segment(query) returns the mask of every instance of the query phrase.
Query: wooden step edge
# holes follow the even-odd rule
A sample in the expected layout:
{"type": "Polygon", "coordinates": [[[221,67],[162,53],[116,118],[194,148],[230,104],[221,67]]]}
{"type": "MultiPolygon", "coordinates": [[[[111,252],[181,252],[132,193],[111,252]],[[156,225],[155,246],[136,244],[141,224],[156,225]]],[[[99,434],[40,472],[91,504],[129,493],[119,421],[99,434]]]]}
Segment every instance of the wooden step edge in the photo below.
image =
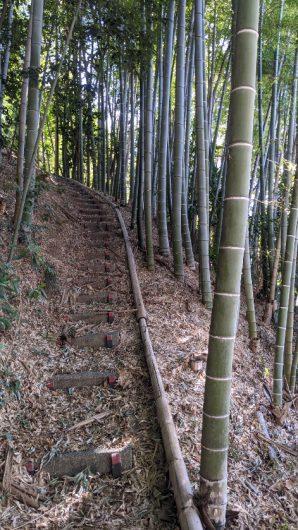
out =
{"type": "Polygon", "coordinates": [[[88,469],[93,473],[98,473],[101,475],[113,473],[114,478],[118,478],[124,472],[133,468],[133,448],[131,444],[122,447],[107,449],[95,449],[62,453],[55,456],[44,466],[44,470],[53,476],[58,478],[64,476],[74,476],[83,471],[88,469]]]}
{"type": "Polygon", "coordinates": [[[66,342],[70,345],[75,348],[107,348],[112,349],[120,344],[120,333],[117,331],[108,331],[106,332],[92,333],[79,336],[75,337],[66,337],[66,342]]]}
{"type": "Polygon", "coordinates": [[[69,321],[76,322],[83,321],[87,323],[99,323],[99,324],[103,322],[106,323],[110,323],[110,324],[114,322],[115,316],[113,312],[109,311],[105,312],[98,312],[80,313],[76,313],[64,316],[64,320],[69,321]]]}
{"type": "Polygon", "coordinates": [[[107,370],[103,371],[87,371],[79,372],[71,374],[60,374],[52,376],[46,385],[49,390],[54,390],[61,389],[88,387],[100,385],[106,381],[111,384],[112,379],[116,380],[118,375],[115,370],[107,370]]]}

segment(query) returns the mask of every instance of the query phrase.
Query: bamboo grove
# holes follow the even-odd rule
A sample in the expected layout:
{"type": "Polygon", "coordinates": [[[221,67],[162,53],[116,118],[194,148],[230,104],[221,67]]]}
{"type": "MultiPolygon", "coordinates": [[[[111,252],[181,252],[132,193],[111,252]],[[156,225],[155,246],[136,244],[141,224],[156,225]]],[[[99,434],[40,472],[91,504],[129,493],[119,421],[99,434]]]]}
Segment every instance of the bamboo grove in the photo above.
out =
{"type": "Polygon", "coordinates": [[[15,152],[17,157],[17,188],[14,238],[9,257],[10,262],[18,239],[27,242],[32,239],[37,165],[38,171],[71,178],[110,195],[124,207],[130,206],[132,230],[136,230],[139,247],[145,254],[149,271],[154,271],[155,256],[173,256],[174,271],[178,281],[183,282],[186,268],[198,269],[198,292],[203,304],[212,311],[203,422],[201,474],[201,494],[210,497],[210,517],[220,529],[225,520],[229,415],[233,352],[238,320],[240,294],[245,301],[252,356],[257,354],[258,331],[264,325],[274,325],[276,332],[275,353],[272,357],[272,393],[275,406],[282,407],[284,390],[295,392],[297,361],[297,342],[295,321],[298,197],[297,150],[297,85],[298,53],[297,30],[298,8],[295,0],[178,0],[108,0],[59,2],[55,0],[4,0],[0,14],[0,164],[3,150],[15,152]],[[256,318],[255,299],[263,301],[264,313],[256,318]]]}

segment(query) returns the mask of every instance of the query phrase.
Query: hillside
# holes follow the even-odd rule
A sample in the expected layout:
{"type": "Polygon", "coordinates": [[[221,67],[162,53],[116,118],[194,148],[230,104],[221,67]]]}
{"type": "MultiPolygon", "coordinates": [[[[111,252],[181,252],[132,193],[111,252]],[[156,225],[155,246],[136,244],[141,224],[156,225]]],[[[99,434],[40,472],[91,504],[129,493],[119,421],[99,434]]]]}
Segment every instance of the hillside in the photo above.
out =
{"type": "MultiPolygon", "coordinates": [[[[64,328],[65,296],[73,291],[79,263],[83,263],[86,247],[76,205],[60,183],[45,175],[40,175],[34,225],[34,245],[28,250],[21,246],[17,250],[11,271],[12,277],[18,279],[19,286],[11,302],[18,312],[11,321],[11,328],[2,332],[0,359],[1,383],[0,392],[2,437],[0,467],[3,472],[8,445],[13,448],[13,477],[27,488],[38,488],[39,508],[29,507],[12,496],[8,499],[2,497],[0,525],[5,530],[16,528],[95,528],[146,528],[175,529],[177,524],[172,495],[165,480],[165,464],[146,367],[143,359],[141,372],[137,364],[143,353],[131,343],[137,332],[132,318],[130,325],[131,335],[122,338],[121,349],[124,356],[120,385],[127,392],[128,402],[123,404],[107,389],[103,389],[103,403],[111,404],[106,431],[107,443],[112,440],[113,427],[118,424],[120,430],[127,428],[127,414],[142,426],[136,440],[135,467],[129,472],[122,487],[124,504],[113,504],[114,480],[105,477],[87,476],[50,481],[43,473],[32,474],[32,467],[43,455],[57,448],[75,449],[82,448],[81,430],[68,432],[69,418],[75,424],[100,410],[96,406],[96,391],[59,397],[47,391],[46,384],[53,372],[62,372],[69,368],[69,356],[57,341],[64,328]],[[135,395],[138,387],[142,387],[143,405],[135,395]],[[145,404],[150,400],[150,414],[144,414],[145,404]]],[[[286,403],[281,417],[277,419],[270,401],[272,355],[276,332],[271,327],[259,326],[260,345],[256,352],[250,350],[247,328],[245,302],[242,301],[234,361],[230,435],[228,528],[245,529],[296,529],[295,500],[295,471],[297,452],[295,445],[295,399],[286,403]],[[277,457],[273,463],[268,456],[268,445],[259,435],[258,411],[263,412],[277,457]]],[[[157,259],[154,272],[148,272],[142,253],[138,249],[135,234],[131,234],[143,296],[148,315],[148,323],[157,360],[165,385],[188,470],[196,490],[199,482],[201,423],[210,312],[198,301],[196,272],[187,269],[185,285],[178,282],[173,275],[171,259],[157,259]],[[191,356],[200,354],[199,370],[195,373],[190,366],[191,356]]],[[[11,236],[14,190],[15,159],[13,155],[5,164],[0,175],[1,196],[6,209],[1,218],[1,254],[4,262],[11,236]]],[[[128,279],[121,272],[121,250],[115,248],[115,261],[120,271],[116,291],[121,295],[128,286],[128,279]]],[[[79,353],[73,357],[72,367],[95,367],[95,359],[79,353]]],[[[88,444],[103,443],[97,437],[96,427],[83,427],[90,438],[88,444]]],[[[128,227],[130,223],[130,209],[121,208],[128,227]]],[[[108,366],[110,355],[101,354],[100,362],[108,366]]],[[[87,273],[84,288],[94,290],[87,273]]],[[[259,301],[257,309],[260,321],[264,306],[259,301]]]]}

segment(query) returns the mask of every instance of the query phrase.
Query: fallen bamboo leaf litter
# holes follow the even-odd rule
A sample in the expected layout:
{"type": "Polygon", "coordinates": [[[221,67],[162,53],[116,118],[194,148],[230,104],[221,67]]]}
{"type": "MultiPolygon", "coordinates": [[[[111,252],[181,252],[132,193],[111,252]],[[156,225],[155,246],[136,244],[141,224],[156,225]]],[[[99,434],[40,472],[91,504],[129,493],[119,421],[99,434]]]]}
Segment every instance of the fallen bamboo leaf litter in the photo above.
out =
{"type": "MultiPolygon", "coordinates": [[[[278,468],[272,468],[267,460],[265,444],[256,442],[257,422],[255,418],[259,406],[264,403],[263,385],[265,368],[270,364],[269,347],[274,335],[269,327],[262,331],[261,342],[261,353],[255,358],[249,353],[245,318],[245,308],[244,303],[241,307],[240,328],[236,348],[231,419],[231,442],[229,464],[229,502],[234,514],[228,521],[228,528],[251,528],[252,524],[261,529],[287,522],[289,529],[295,529],[296,523],[293,471],[291,456],[280,451],[278,468]],[[279,481],[282,473],[289,486],[286,497],[270,488],[279,481]],[[257,504],[253,499],[253,491],[247,496],[247,484],[238,478],[244,477],[258,494],[257,504]]],[[[204,375],[191,372],[187,358],[207,349],[209,320],[208,312],[199,304],[196,296],[188,291],[189,304],[185,306],[185,290],[176,283],[167,268],[163,267],[157,281],[144,269],[142,257],[135,251],[142,288],[147,291],[146,304],[149,315],[149,323],[160,369],[167,384],[167,390],[186,461],[194,483],[198,481],[199,465],[200,421],[204,375]],[[178,341],[176,347],[174,337],[192,337],[184,344],[178,341]],[[163,297],[167,297],[167,304],[162,302],[163,297]]],[[[51,483],[52,506],[48,507],[49,498],[42,506],[45,516],[38,516],[36,528],[54,527],[62,513],[65,521],[71,516],[73,522],[64,525],[93,524],[97,516],[93,513],[94,494],[98,507],[104,512],[100,516],[103,525],[108,525],[111,506],[118,505],[119,514],[114,523],[116,528],[125,524],[134,528],[138,523],[137,516],[148,516],[148,521],[156,520],[151,507],[145,503],[143,508],[130,510],[135,498],[142,498],[143,493],[151,489],[150,482],[140,483],[143,477],[133,471],[129,476],[121,503],[115,503],[113,494],[101,495],[106,491],[111,491],[114,485],[112,479],[100,478],[95,481],[90,476],[91,494],[82,487],[83,479],[74,489],[73,482],[65,480],[62,486],[51,483]],[[56,504],[55,494],[63,500],[56,504]],[[82,517],[82,505],[87,514],[82,517]],[[124,503],[129,507],[125,514],[124,503]]],[[[39,412],[43,405],[39,397],[35,404],[36,383],[32,382],[33,375],[44,371],[44,356],[49,364],[49,374],[57,365],[62,373],[68,369],[68,353],[72,356],[72,365],[78,371],[83,365],[86,370],[90,369],[85,351],[81,352],[67,346],[64,351],[54,347],[55,338],[60,330],[61,316],[60,306],[51,299],[47,304],[36,304],[32,315],[25,299],[26,318],[21,327],[29,343],[38,341],[37,350],[48,352],[47,356],[30,353],[27,341],[21,341],[18,349],[21,353],[23,346],[25,355],[21,362],[17,355],[13,355],[12,366],[17,375],[22,375],[26,381],[24,389],[26,397],[39,412]],[[39,329],[38,337],[30,328],[30,320],[32,316],[37,320],[39,329]],[[52,323],[52,308],[58,318],[52,323]],[[49,312],[41,319],[41,312],[49,312]],[[45,320],[49,322],[49,326],[44,325],[45,320]],[[28,369],[31,375],[28,382],[28,369]]],[[[286,417],[286,428],[274,422],[269,409],[264,410],[272,439],[290,446],[294,427],[293,407],[286,417]]],[[[57,245],[53,236],[53,254],[49,252],[49,258],[55,262],[66,285],[69,277],[75,286],[74,259],[67,270],[67,259],[73,250],[69,247],[65,254],[61,255],[64,245],[57,245]]],[[[25,425],[27,419],[19,415],[19,402],[11,401],[13,418],[18,416],[18,421],[25,425]]],[[[24,272],[37,283],[40,275],[31,268],[30,263],[25,263],[24,272]]],[[[75,394],[67,397],[70,403],[81,403],[90,396],[96,400],[96,394],[92,392],[79,400],[75,394]]],[[[19,502],[16,511],[7,513],[8,518],[19,517],[18,512],[27,511],[19,502]]],[[[187,271],[187,283],[195,285],[196,278],[193,272],[187,271]]],[[[125,417],[134,416],[134,407],[125,406],[125,417]]],[[[55,440],[59,450],[63,449],[64,439],[62,435],[55,440]]],[[[45,447],[50,447],[55,441],[53,436],[51,440],[45,440],[45,447]]],[[[12,435],[8,420],[5,431],[7,436],[12,435]]],[[[113,395],[114,406],[119,408],[119,400],[113,395]]],[[[141,449],[135,449],[140,459],[144,458],[141,449]]],[[[24,280],[24,290],[30,286],[30,281],[24,280]]],[[[22,463],[24,457],[20,454],[15,457],[22,463]]],[[[91,370],[99,368],[91,360],[91,370]]],[[[92,411],[82,411],[85,416],[92,415],[92,411]]],[[[138,377],[139,367],[135,364],[135,372],[138,377]]],[[[105,401],[101,395],[98,403],[105,401]]],[[[25,472],[20,464],[20,474],[25,472]]],[[[53,423],[55,422],[55,413],[53,409],[53,423]]],[[[275,488],[280,492],[282,485],[275,488]]],[[[143,428],[143,420],[138,422],[143,428]]],[[[24,481],[29,481],[26,473],[24,481]]],[[[22,517],[30,517],[22,512],[22,517]]],[[[47,247],[48,241],[41,245],[47,247]]],[[[38,477],[41,482],[46,479],[38,477]]]]}
{"type": "MultiPolygon", "coordinates": [[[[128,279],[116,277],[122,304],[118,304],[113,324],[121,325],[121,342],[112,350],[99,347],[92,351],[88,348],[66,344],[61,349],[55,342],[63,326],[62,316],[65,312],[65,306],[70,307],[76,312],[80,312],[83,306],[78,304],[75,296],[66,298],[61,306],[61,292],[53,295],[42,306],[38,302],[29,305],[25,299],[26,318],[21,321],[20,338],[17,348],[30,371],[29,378],[18,356],[13,356],[11,364],[22,380],[22,393],[21,402],[10,402],[4,414],[4,425],[11,434],[14,445],[18,448],[19,464],[14,463],[14,470],[20,472],[27,483],[32,483],[42,489],[45,495],[39,509],[40,515],[35,519],[34,509],[10,499],[10,505],[1,516],[1,528],[25,527],[32,528],[63,528],[68,524],[84,523],[104,525],[113,517],[113,527],[147,528],[149,520],[158,524],[163,508],[168,515],[163,527],[176,528],[176,514],[172,497],[167,488],[164,458],[148,377],[141,351],[128,279]],[[79,478],[79,485],[65,479],[51,479],[46,472],[39,467],[40,460],[48,456],[95,447],[117,447],[128,443],[133,444],[134,466],[132,471],[124,472],[120,479],[94,476],[87,473],[79,478]],[[46,383],[53,374],[75,373],[83,370],[96,371],[103,367],[107,370],[117,369],[120,375],[119,383],[112,387],[105,383],[99,387],[91,388],[60,390],[46,390],[46,383]],[[37,464],[35,474],[29,475],[25,465],[30,457],[37,464]],[[154,453],[154,472],[148,476],[142,470],[151,466],[154,453]],[[22,408],[22,430],[14,421],[22,408]],[[97,416],[103,420],[84,423],[88,419],[97,416]],[[32,330],[33,319],[36,324],[32,330]]],[[[73,227],[66,216],[65,222],[59,226],[60,241],[58,246],[55,239],[55,227],[49,226],[47,236],[41,240],[42,253],[55,267],[62,286],[75,285],[77,274],[73,264],[86,254],[86,249],[72,249],[71,241],[79,236],[80,226],[73,227]]],[[[74,323],[76,336],[89,333],[98,333],[105,329],[106,323],[93,324],[82,327],[82,322],[74,323]]],[[[26,278],[24,282],[24,291],[33,278],[39,279],[39,271],[32,271],[29,258],[25,263],[26,278]]],[[[108,310],[101,304],[93,305],[100,310],[108,310]]]]}

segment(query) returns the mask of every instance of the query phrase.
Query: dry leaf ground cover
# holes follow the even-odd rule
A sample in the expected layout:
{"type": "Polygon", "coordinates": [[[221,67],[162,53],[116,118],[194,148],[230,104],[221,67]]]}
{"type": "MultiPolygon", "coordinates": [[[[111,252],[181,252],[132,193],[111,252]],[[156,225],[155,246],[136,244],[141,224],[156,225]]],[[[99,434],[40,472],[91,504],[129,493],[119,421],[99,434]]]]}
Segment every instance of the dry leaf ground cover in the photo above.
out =
{"type": "MultiPolygon", "coordinates": [[[[129,286],[129,281],[122,259],[125,250],[118,241],[115,258],[119,274],[113,281],[113,288],[118,292],[117,305],[125,311],[113,324],[113,328],[121,330],[121,343],[114,354],[103,349],[92,352],[57,347],[56,340],[63,326],[63,315],[70,311],[81,311],[76,300],[79,285],[84,292],[95,289],[91,276],[80,270],[92,242],[78,221],[78,211],[73,199],[64,195],[60,185],[48,181],[38,200],[35,234],[42,256],[55,267],[60,291],[40,300],[28,299],[28,291],[37,287],[44,280],[39,269],[33,268],[30,256],[15,262],[15,268],[21,280],[17,303],[20,317],[10,332],[6,332],[0,342],[6,347],[0,353],[1,377],[5,384],[1,414],[1,441],[0,466],[3,471],[7,445],[12,444],[15,450],[13,472],[15,479],[38,488],[40,507],[36,509],[28,508],[14,498],[2,499],[0,525],[2,529],[29,528],[70,529],[74,528],[131,529],[151,528],[163,530],[177,527],[175,509],[166,479],[166,470],[150,387],[139,343],[134,315],[128,311],[133,307],[129,286]],[[109,445],[133,442],[135,457],[135,467],[117,482],[110,478],[83,474],[75,479],[51,480],[41,473],[31,477],[24,466],[31,459],[34,463],[50,452],[85,448],[94,445],[109,445]],[[99,363],[105,367],[117,368],[120,374],[118,387],[111,389],[106,386],[70,393],[46,391],[45,383],[53,373],[99,368],[99,363]],[[72,430],[79,422],[96,415],[103,418],[84,427],[72,430]],[[61,306],[61,296],[66,304],[61,306]]],[[[229,528],[294,530],[297,526],[297,515],[295,511],[296,463],[295,456],[278,449],[278,461],[273,464],[268,460],[268,446],[256,436],[259,430],[256,412],[261,409],[267,421],[271,437],[295,451],[295,410],[289,406],[280,425],[275,421],[266,389],[271,383],[269,373],[273,359],[274,330],[260,327],[261,348],[257,353],[250,352],[244,302],[242,302],[234,364],[229,463],[229,528]]],[[[172,265],[170,259],[166,267],[157,263],[155,273],[149,273],[131,233],[145,305],[148,312],[150,333],[171,406],[185,459],[195,490],[199,481],[200,439],[205,363],[197,374],[189,368],[190,355],[207,351],[210,314],[198,301],[196,272],[187,271],[187,286],[178,283],[170,271],[172,265]]],[[[13,202],[13,160],[1,176],[1,190],[7,204],[8,214],[1,219],[1,250],[6,252],[13,202]]],[[[93,331],[81,323],[74,326],[77,334],[93,331]]],[[[122,210],[129,227],[130,214],[128,209],[122,210]]],[[[102,323],[95,331],[105,327],[102,323]]]]}
{"type": "MultiPolygon", "coordinates": [[[[39,508],[27,507],[13,496],[2,495],[1,501],[0,528],[4,530],[21,528],[30,529],[94,528],[109,529],[126,528],[130,529],[157,528],[168,530],[177,528],[176,513],[172,495],[168,487],[165,460],[156,418],[152,394],[141,347],[125,261],[124,248],[119,237],[117,241],[117,259],[112,260],[123,273],[117,275],[112,283],[113,294],[117,293],[117,299],[111,309],[115,311],[115,321],[108,328],[121,331],[121,343],[116,349],[90,348],[75,349],[70,346],[60,347],[57,340],[65,326],[64,316],[72,312],[91,311],[95,306],[81,306],[75,301],[80,292],[92,293],[104,278],[84,271],[88,255],[97,252],[94,242],[80,222],[78,208],[74,200],[67,199],[61,186],[46,179],[38,199],[38,209],[35,221],[35,239],[40,249],[34,249],[36,266],[32,265],[32,255],[14,261],[14,270],[20,281],[19,293],[14,303],[19,307],[19,316],[10,331],[5,332],[1,338],[0,370],[2,403],[0,411],[1,431],[0,465],[3,472],[8,444],[13,448],[14,455],[12,471],[13,481],[30,491],[31,486],[38,494],[39,508]],[[133,445],[134,467],[117,480],[110,477],[93,476],[87,472],[74,477],[52,479],[40,469],[40,462],[57,452],[80,450],[96,447],[122,447],[129,443],[133,445]],[[53,374],[116,368],[119,374],[118,384],[114,387],[104,385],[70,391],[47,390],[47,382],[53,374]],[[47,291],[40,265],[41,257],[43,263],[51,264],[57,274],[56,291],[43,296],[47,291]],[[30,476],[30,465],[37,468],[36,475],[30,476]],[[79,425],[83,420],[95,418],[86,425],[79,425]],[[36,298],[28,295],[36,290],[36,298]]],[[[11,177],[14,170],[13,160],[1,177],[1,190],[7,204],[7,214],[2,220],[1,252],[6,253],[13,205],[11,177]]],[[[76,336],[107,329],[107,323],[96,326],[79,322],[71,325],[76,336]]],[[[96,309],[106,309],[106,305],[97,304],[96,309]]]]}
{"type": "MultiPolygon", "coordinates": [[[[232,398],[230,421],[231,425],[229,461],[229,488],[228,527],[241,530],[263,529],[294,530],[298,527],[297,476],[297,414],[294,401],[287,403],[281,421],[277,421],[272,411],[267,389],[272,385],[271,374],[273,364],[275,333],[272,327],[266,327],[262,324],[263,304],[258,302],[257,308],[259,325],[260,347],[257,353],[250,352],[245,300],[243,295],[235,350],[232,398]],[[272,439],[289,447],[293,454],[277,449],[278,459],[274,464],[268,459],[268,445],[257,437],[260,430],[256,414],[258,410],[263,411],[272,439]]],[[[138,251],[135,236],[130,232],[134,243],[139,277],[145,305],[149,316],[148,324],[158,363],[168,395],[180,442],[190,476],[196,490],[199,480],[200,445],[205,369],[204,361],[200,373],[194,373],[189,366],[189,360],[192,356],[207,351],[210,314],[201,304],[197,292],[197,273],[186,269],[186,286],[177,282],[172,273],[173,268],[171,260],[164,260],[166,267],[157,262],[155,272],[151,273],[146,269],[144,257],[138,251]]],[[[123,212],[128,227],[130,223],[130,212],[123,212]]]]}

